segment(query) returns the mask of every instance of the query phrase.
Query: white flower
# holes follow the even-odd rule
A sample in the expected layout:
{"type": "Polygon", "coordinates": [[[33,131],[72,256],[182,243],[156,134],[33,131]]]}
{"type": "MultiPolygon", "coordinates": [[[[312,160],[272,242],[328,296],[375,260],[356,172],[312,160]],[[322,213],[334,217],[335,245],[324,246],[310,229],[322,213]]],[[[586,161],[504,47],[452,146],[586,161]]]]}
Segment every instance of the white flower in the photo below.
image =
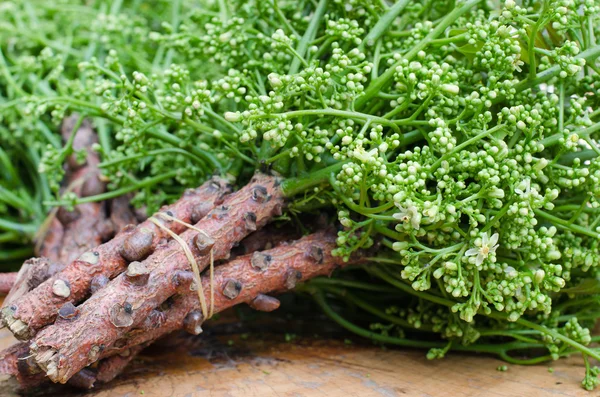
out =
{"type": "Polygon", "coordinates": [[[358,145],[353,151],[353,157],[359,160],[364,163],[371,163],[376,158],[378,151],[376,148],[372,149],[371,150],[367,152],[362,146],[363,145],[358,145]]]}
{"type": "Polygon", "coordinates": [[[420,230],[421,215],[418,210],[414,205],[409,205],[405,208],[397,204],[399,211],[398,213],[393,214],[393,217],[398,220],[405,223],[410,221],[411,225],[416,230],[420,230]]]}
{"type": "Polygon", "coordinates": [[[424,210],[423,213],[426,217],[431,218],[431,220],[436,217],[439,211],[439,210],[438,206],[435,206],[435,205],[431,207],[424,210]]]}
{"type": "Polygon", "coordinates": [[[531,192],[531,180],[528,178],[521,182],[515,187],[514,192],[522,196],[528,196],[531,192]]]}
{"type": "Polygon", "coordinates": [[[481,239],[481,245],[477,248],[472,248],[466,251],[465,256],[469,257],[472,256],[476,256],[475,262],[478,267],[482,264],[484,260],[488,257],[490,253],[494,253],[498,247],[497,243],[499,238],[499,234],[497,232],[488,238],[487,232],[483,232],[481,239]]]}

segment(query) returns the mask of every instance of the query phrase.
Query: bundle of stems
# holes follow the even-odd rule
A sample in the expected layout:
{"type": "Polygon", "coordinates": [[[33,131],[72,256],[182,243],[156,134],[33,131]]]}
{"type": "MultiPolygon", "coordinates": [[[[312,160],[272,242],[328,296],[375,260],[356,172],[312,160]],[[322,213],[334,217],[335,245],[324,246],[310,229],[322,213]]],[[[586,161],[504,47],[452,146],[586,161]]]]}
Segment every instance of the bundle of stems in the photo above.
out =
{"type": "MultiPolygon", "coordinates": [[[[587,369],[582,385],[592,390],[600,372],[589,360],[600,359],[591,331],[600,312],[600,192],[599,47],[597,43],[600,3],[590,0],[423,1],[305,0],[192,2],[183,0],[145,7],[139,2],[97,2],[87,5],[40,5],[21,0],[8,5],[6,23],[0,24],[0,146],[0,163],[9,165],[0,169],[0,245],[10,243],[12,258],[31,252],[16,242],[30,242],[50,208],[101,203],[131,193],[131,204],[147,209],[150,219],[90,246],[83,254],[63,261],[68,266],[2,309],[2,320],[19,339],[28,340],[32,361],[54,381],[63,383],[129,340],[136,330],[160,329],[170,321],[164,305],[175,300],[191,300],[176,317],[197,331],[226,298],[235,302],[246,286],[236,276],[225,281],[220,269],[248,258],[230,259],[236,244],[274,220],[309,234],[337,228],[336,245],[325,250],[315,243],[306,254],[317,264],[323,257],[362,264],[336,273],[333,280],[312,280],[301,286],[333,320],[349,330],[378,342],[428,348],[428,358],[440,358],[453,349],[492,353],[512,363],[531,364],[579,352],[587,369]],[[98,143],[89,145],[102,161],[97,164],[108,191],[78,195],[60,186],[68,156],[82,157],[75,132],[61,145],[58,123],[73,113],[72,123],[84,127],[87,118],[98,131],[98,143]],[[327,213],[329,224],[310,227],[305,218],[327,213]],[[17,170],[20,163],[29,164],[23,179],[17,170]],[[360,313],[348,320],[347,309],[360,313]]],[[[269,253],[249,258],[258,290],[268,291],[269,280],[260,276],[273,260],[269,253]]],[[[302,271],[277,279],[290,288],[305,277],[302,271]]],[[[255,296],[252,305],[276,306],[273,299],[255,296]]],[[[62,209],[55,216],[62,225],[69,217],[62,209]]]]}

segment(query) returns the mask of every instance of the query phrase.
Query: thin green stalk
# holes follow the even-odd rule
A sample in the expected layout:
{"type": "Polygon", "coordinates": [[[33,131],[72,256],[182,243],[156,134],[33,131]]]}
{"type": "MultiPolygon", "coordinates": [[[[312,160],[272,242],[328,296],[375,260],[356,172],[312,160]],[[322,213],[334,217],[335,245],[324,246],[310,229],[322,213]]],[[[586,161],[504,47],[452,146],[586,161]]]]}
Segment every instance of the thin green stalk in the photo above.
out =
{"type": "Polygon", "coordinates": [[[520,318],[516,322],[528,328],[536,330],[542,333],[550,336],[561,341],[566,344],[578,350],[579,352],[584,353],[593,358],[600,361],[600,353],[597,352],[581,344],[554,330],[548,328],[542,325],[520,318]]]}
{"type": "Polygon", "coordinates": [[[313,284],[329,286],[334,286],[359,289],[366,291],[371,291],[381,293],[387,293],[389,294],[398,293],[397,289],[392,287],[388,287],[384,285],[375,284],[364,282],[343,279],[331,278],[320,277],[311,280],[310,283],[313,284]]]}
{"type": "Polygon", "coordinates": [[[355,108],[360,109],[365,105],[383,89],[392,79],[396,71],[396,67],[400,65],[405,60],[410,60],[419,52],[428,46],[430,42],[440,35],[461,16],[467,12],[482,0],[468,0],[459,7],[456,8],[440,21],[440,23],[424,38],[418,43],[413,46],[411,50],[407,53],[399,60],[391,66],[381,75],[370,83],[364,94],[357,99],[355,103],[355,108]]]}
{"type": "Polygon", "coordinates": [[[68,139],[64,147],[61,151],[56,161],[58,164],[62,164],[69,155],[73,153],[73,144],[76,136],[86,116],[85,114],[80,114],[72,129],[68,139]]]}
{"type": "MultiPolygon", "coordinates": [[[[314,39],[325,12],[327,4],[327,0],[320,0],[310,21],[309,25],[297,46],[295,51],[300,58],[304,57],[310,44],[314,39]]],[[[289,74],[294,74],[298,72],[301,63],[299,58],[295,57],[290,65],[289,74]]]]}
{"type": "Polygon", "coordinates": [[[39,226],[35,224],[21,223],[14,222],[6,219],[0,219],[0,230],[11,232],[15,232],[29,237],[33,235],[36,231],[39,226]]]}
{"type": "Polygon", "coordinates": [[[278,2],[278,0],[273,0],[273,6],[276,14],[279,19],[284,25],[289,32],[290,32],[297,37],[301,36],[298,33],[289,22],[279,7],[278,2]]]}
{"type": "MultiPolygon", "coordinates": [[[[574,131],[573,134],[577,134],[580,138],[588,136],[593,133],[600,131],[600,122],[598,122],[586,128],[574,131]]],[[[546,148],[551,147],[559,143],[560,139],[564,137],[564,133],[558,133],[545,138],[541,142],[546,148]]],[[[568,155],[563,156],[567,157],[568,155]]]]}
{"type": "Polygon", "coordinates": [[[10,183],[15,183],[19,180],[18,175],[8,155],[0,145],[0,173],[3,174],[3,178],[10,183]]]}
{"type": "Polygon", "coordinates": [[[20,95],[26,95],[25,91],[16,83],[11,74],[6,63],[2,50],[0,48],[0,72],[4,77],[8,84],[10,86],[20,95]]]}
{"type": "Polygon", "coordinates": [[[397,17],[404,9],[408,4],[411,0],[400,0],[397,2],[385,12],[363,40],[359,48],[364,48],[365,45],[369,46],[373,46],[379,38],[389,30],[393,26],[393,22],[397,17]]]}
{"type": "MultiPolygon", "coordinates": [[[[44,202],[44,205],[53,206],[61,206],[74,204],[75,205],[79,204],[103,201],[115,198],[134,191],[140,190],[140,189],[153,186],[161,182],[175,177],[179,172],[175,170],[167,173],[150,178],[145,179],[136,184],[125,187],[98,195],[77,198],[74,203],[69,201],[48,201],[44,202]]],[[[2,227],[0,222],[0,224],[0,230],[2,227]]]]}
{"type": "Polygon", "coordinates": [[[598,153],[592,149],[583,150],[574,152],[570,152],[563,155],[559,158],[558,163],[562,165],[572,165],[575,159],[579,159],[581,163],[585,162],[585,161],[594,159],[594,158],[598,157],[598,153]]]}
{"type": "Polygon", "coordinates": [[[11,261],[20,259],[30,257],[34,255],[34,250],[30,247],[24,247],[20,248],[11,250],[4,250],[0,249],[0,261],[11,261]]]}
{"type": "Polygon", "coordinates": [[[337,295],[369,313],[370,313],[386,321],[404,328],[413,329],[417,329],[420,331],[432,332],[432,328],[429,326],[425,326],[417,327],[406,320],[397,316],[390,315],[380,310],[374,306],[343,289],[329,287],[325,290],[337,295]]]}
{"type": "MultiPolygon", "coordinates": [[[[560,65],[555,65],[537,74],[535,78],[523,80],[515,85],[514,89],[515,89],[517,93],[537,86],[559,75],[561,70],[560,65]]],[[[600,46],[593,46],[575,56],[576,59],[584,59],[590,63],[600,56],[600,46]]],[[[500,102],[506,99],[503,95],[499,95],[492,101],[496,103],[500,102]]]]}
{"type": "Polygon", "coordinates": [[[551,222],[556,227],[582,234],[596,239],[600,239],[600,233],[594,232],[577,224],[573,224],[539,209],[534,210],[535,214],[551,222]]]}
{"type": "MultiPolygon", "coordinates": [[[[316,302],[324,312],[328,316],[344,328],[356,334],[375,341],[401,346],[419,348],[447,348],[447,342],[433,342],[394,337],[373,332],[364,329],[352,323],[345,319],[337,313],[328,305],[324,296],[321,291],[311,291],[316,302]]],[[[487,353],[499,355],[503,352],[514,350],[526,349],[544,346],[540,344],[532,344],[520,342],[511,342],[511,343],[493,345],[458,345],[452,348],[457,351],[478,352],[487,353]]]]}
{"type": "Polygon", "coordinates": [[[99,164],[99,168],[106,168],[136,160],[147,157],[151,157],[167,153],[181,154],[182,155],[188,157],[198,164],[204,168],[206,167],[206,162],[202,159],[185,150],[177,148],[166,148],[162,149],[158,149],[150,151],[146,153],[140,153],[122,158],[118,158],[113,160],[105,161],[99,164]]]}
{"type": "MultiPolygon", "coordinates": [[[[180,138],[165,131],[157,129],[154,129],[146,132],[151,136],[173,145],[173,146],[180,147],[183,145],[183,141],[180,138]]],[[[222,171],[222,165],[216,158],[213,154],[205,151],[193,146],[188,148],[191,153],[204,160],[217,170],[222,171]]]]}
{"type": "MultiPolygon", "coordinates": [[[[535,42],[537,34],[539,27],[539,21],[532,25],[528,43],[529,65],[529,70],[528,79],[534,80],[537,74],[535,49],[535,42]]],[[[544,4],[545,6],[545,1],[544,4]]]]}
{"type": "Polygon", "coordinates": [[[327,303],[322,293],[318,292],[312,295],[315,300],[325,313],[327,315],[343,327],[356,334],[375,341],[408,347],[425,348],[440,348],[446,345],[444,343],[421,341],[389,336],[366,330],[346,320],[333,310],[327,303]]]}
{"type": "Polygon", "coordinates": [[[289,118],[293,118],[305,116],[331,116],[344,117],[350,119],[359,120],[367,122],[374,122],[391,128],[396,132],[401,133],[395,122],[384,118],[368,114],[352,111],[340,110],[328,108],[323,109],[308,109],[285,112],[286,113],[269,114],[259,115],[251,117],[251,119],[257,119],[275,116],[289,118]]]}
{"type": "Polygon", "coordinates": [[[97,118],[95,121],[96,131],[97,129],[98,140],[103,152],[106,153],[110,153],[112,149],[111,146],[111,141],[109,129],[106,122],[105,118],[97,118]]]}
{"type": "Polygon", "coordinates": [[[2,243],[13,242],[21,240],[21,238],[18,233],[10,231],[11,232],[0,233],[0,243],[2,243]]]}
{"type": "Polygon", "coordinates": [[[223,23],[227,21],[229,18],[229,11],[226,0],[218,0],[219,8],[219,12],[220,18],[223,23]]]}
{"type": "Polygon", "coordinates": [[[451,301],[442,297],[437,296],[423,291],[415,291],[411,286],[399,281],[395,280],[388,275],[378,267],[373,266],[368,268],[368,271],[378,277],[401,290],[410,294],[429,301],[448,307],[452,307],[456,302],[451,301]]]}
{"type": "Polygon", "coordinates": [[[330,166],[311,173],[309,176],[303,177],[286,179],[281,186],[283,192],[287,197],[291,197],[295,195],[303,192],[311,188],[328,182],[330,177],[331,173],[338,173],[346,162],[338,162],[330,166]]]}
{"type": "Polygon", "coordinates": [[[466,147],[488,136],[493,133],[498,131],[505,127],[503,124],[500,124],[488,130],[484,131],[473,137],[456,146],[453,150],[447,153],[436,161],[430,168],[430,172],[433,173],[442,163],[444,161],[448,159],[466,147]]]}
{"type": "MultiPolygon", "coordinates": [[[[555,339],[557,339],[570,346],[576,349],[580,352],[588,355],[600,361],[600,354],[554,330],[548,328],[542,325],[537,324],[522,318],[520,318],[515,322],[530,329],[538,331],[543,334],[550,336],[555,339]]],[[[369,271],[381,278],[385,281],[395,286],[404,291],[435,303],[450,307],[454,306],[454,302],[431,294],[420,291],[416,291],[411,287],[401,282],[396,281],[375,267],[369,269],[369,271]]],[[[507,317],[505,313],[493,312],[486,316],[504,321],[507,321],[507,317]]]]}

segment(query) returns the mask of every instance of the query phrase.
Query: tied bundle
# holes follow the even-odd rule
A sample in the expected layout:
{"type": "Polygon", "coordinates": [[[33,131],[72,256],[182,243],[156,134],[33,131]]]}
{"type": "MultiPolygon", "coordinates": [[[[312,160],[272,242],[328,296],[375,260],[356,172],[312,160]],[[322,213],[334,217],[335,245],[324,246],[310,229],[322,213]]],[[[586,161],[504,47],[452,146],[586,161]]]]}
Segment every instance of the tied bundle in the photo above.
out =
{"type": "Polygon", "coordinates": [[[1,44],[0,161],[0,246],[9,248],[5,259],[16,260],[30,253],[35,232],[52,226],[42,221],[50,211],[62,212],[128,195],[131,203],[154,215],[136,226],[123,227],[79,252],[64,239],[64,268],[5,303],[1,321],[27,345],[28,371],[46,374],[51,381],[64,383],[86,373],[86,385],[109,380],[142,348],[170,331],[183,328],[196,335],[211,315],[241,302],[267,312],[280,306],[272,294],[292,289],[314,299],[323,312],[349,331],[386,344],[426,348],[430,359],[441,358],[452,350],[492,354],[514,364],[535,364],[577,353],[583,356],[586,372],[582,385],[592,390],[598,382],[596,338],[590,333],[600,312],[598,273],[600,266],[600,147],[597,140],[600,131],[598,1],[561,0],[485,2],[481,0],[447,1],[225,1],[205,5],[184,1],[150,7],[133,4],[66,6],[60,14],[50,5],[33,6],[27,1],[11,2],[8,22],[0,28],[0,39],[11,34],[10,45],[1,44]],[[100,159],[94,163],[106,191],[75,192],[64,186],[65,162],[80,164],[86,149],[100,159]],[[97,129],[98,141],[77,147],[80,127],[88,122],[97,129]],[[72,113],[78,116],[63,145],[58,137],[57,124],[72,113]],[[304,237],[278,236],[269,223],[303,231],[304,237]],[[246,255],[233,258],[231,250],[248,240],[246,255]],[[317,214],[327,214],[325,222],[314,222],[317,214]]]}

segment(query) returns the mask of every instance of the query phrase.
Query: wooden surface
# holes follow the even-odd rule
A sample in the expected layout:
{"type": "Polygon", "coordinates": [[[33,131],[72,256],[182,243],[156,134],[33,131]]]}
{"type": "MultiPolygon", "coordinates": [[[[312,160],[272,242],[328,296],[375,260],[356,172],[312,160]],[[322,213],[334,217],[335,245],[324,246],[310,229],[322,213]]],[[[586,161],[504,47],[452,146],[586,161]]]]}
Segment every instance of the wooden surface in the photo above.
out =
{"type": "MultiPolygon", "coordinates": [[[[581,360],[577,357],[551,364],[555,371],[549,374],[547,365],[531,367],[508,366],[508,371],[499,373],[496,369],[502,362],[488,357],[453,354],[442,360],[432,362],[425,359],[424,352],[416,350],[397,350],[365,345],[346,344],[338,340],[302,338],[286,342],[284,334],[269,335],[253,332],[250,337],[210,335],[197,337],[181,336],[174,339],[174,345],[164,345],[150,348],[128,368],[128,372],[108,385],[86,393],[71,390],[44,388],[35,392],[34,396],[77,396],[82,395],[98,397],[193,397],[252,397],[279,396],[283,397],[312,396],[342,397],[355,396],[365,397],[420,396],[450,397],[459,396],[593,396],[599,394],[583,391],[579,385],[583,372],[581,360]]],[[[0,347],[4,348],[14,341],[4,329],[0,334],[0,347]]],[[[15,395],[13,390],[0,390],[0,396],[15,395]]]]}

